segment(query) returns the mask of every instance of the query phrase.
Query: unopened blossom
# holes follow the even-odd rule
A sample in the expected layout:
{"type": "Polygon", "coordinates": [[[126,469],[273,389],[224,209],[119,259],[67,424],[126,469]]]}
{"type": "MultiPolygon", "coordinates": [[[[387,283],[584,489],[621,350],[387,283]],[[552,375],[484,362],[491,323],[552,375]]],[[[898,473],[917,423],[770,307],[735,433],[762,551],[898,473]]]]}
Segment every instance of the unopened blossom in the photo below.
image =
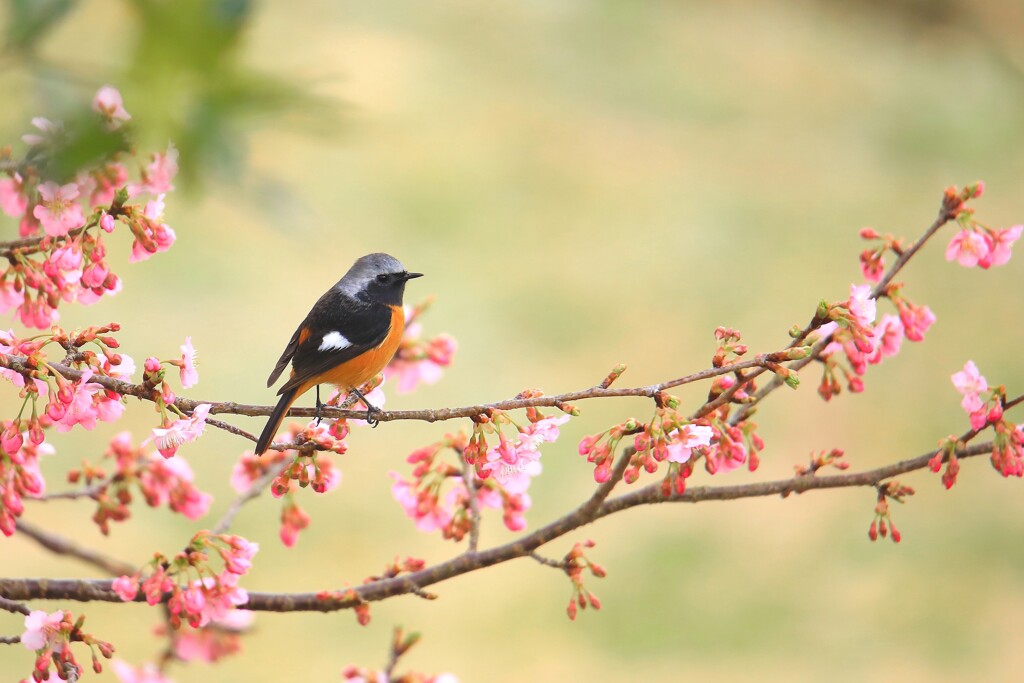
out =
{"type": "Polygon", "coordinates": [[[984,236],[975,230],[962,230],[955,235],[947,246],[945,257],[947,261],[957,261],[961,266],[968,267],[978,266],[979,262],[989,257],[990,247],[984,236]]]}
{"type": "Polygon", "coordinates": [[[69,183],[62,186],[52,182],[48,181],[41,184],[38,189],[42,201],[33,210],[33,214],[39,221],[48,236],[65,236],[70,230],[83,226],[85,221],[81,206],[75,201],[79,195],[79,189],[75,183],[69,183]]]}
{"type": "Polygon", "coordinates": [[[144,220],[137,221],[137,228],[146,234],[144,240],[140,240],[138,234],[133,242],[129,261],[133,263],[147,259],[155,253],[166,251],[172,246],[176,239],[176,235],[173,229],[163,223],[164,203],[164,194],[160,194],[157,199],[147,202],[143,212],[144,220]]]}
{"type": "Polygon", "coordinates": [[[122,96],[116,88],[108,85],[101,87],[94,97],[92,104],[93,109],[118,125],[131,119],[131,115],[124,109],[122,96]]]}
{"type": "Polygon", "coordinates": [[[183,388],[189,389],[198,382],[198,373],[195,367],[196,353],[192,345],[191,337],[187,336],[184,344],[180,348],[182,352],[181,364],[179,370],[180,380],[183,388]]]}
{"type": "Polygon", "coordinates": [[[118,596],[122,601],[129,602],[134,601],[138,593],[139,586],[137,577],[121,576],[112,580],[111,588],[118,596]]]}

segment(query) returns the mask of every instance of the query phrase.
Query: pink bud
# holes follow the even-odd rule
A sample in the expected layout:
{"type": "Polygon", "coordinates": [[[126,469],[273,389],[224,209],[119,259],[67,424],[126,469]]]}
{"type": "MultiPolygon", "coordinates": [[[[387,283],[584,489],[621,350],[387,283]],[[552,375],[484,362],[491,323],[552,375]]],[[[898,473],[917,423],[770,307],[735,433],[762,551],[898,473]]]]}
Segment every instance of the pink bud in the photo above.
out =
{"type": "Polygon", "coordinates": [[[144,364],[145,371],[150,373],[157,372],[160,368],[160,362],[157,358],[150,357],[145,360],[145,366],[144,364]]]}
{"type": "Polygon", "coordinates": [[[1001,403],[996,403],[996,405],[989,411],[988,416],[988,422],[993,424],[1000,421],[1003,415],[1003,409],[1001,403]]]}
{"type": "Polygon", "coordinates": [[[859,232],[861,238],[866,239],[878,239],[880,236],[873,228],[869,227],[863,227],[859,232]]]}
{"type": "Polygon", "coordinates": [[[114,232],[115,226],[115,222],[113,216],[105,212],[101,217],[99,225],[105,232],[110,233],[114,232]]]}
{"type": "Polygon", "coordinates": [[[10,424],[0,435],[0,447],[11,456],[15,456],[22,447],[24,440],[19,428],[18,429],[14,424],[10,424]]]}

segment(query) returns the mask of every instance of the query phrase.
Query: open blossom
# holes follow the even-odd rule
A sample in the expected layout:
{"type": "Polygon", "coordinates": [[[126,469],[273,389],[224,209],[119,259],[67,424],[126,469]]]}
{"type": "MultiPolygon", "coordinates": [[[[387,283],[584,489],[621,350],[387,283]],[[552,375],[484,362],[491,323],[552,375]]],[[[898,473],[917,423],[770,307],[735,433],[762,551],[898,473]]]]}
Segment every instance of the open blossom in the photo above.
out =
{"type": "Polygon", "coordinates": [[[34,208],[33,214],[39,221],[48,236],[64,236],[71,230],[86,224],[81,206],[74,200],[79,196],[79,189],[75,183],[69,183],[61,186],[49,181],[40,185],[38,189],[42,202],[34,208]]]}
{"type": "Polygon", "coordinates": [[[848,304],[851,315],[856,319],[856,321],[865,327],[869,327],[874,321],[876,316],[876,303],[875,299],[871,297],[871,285],[851,285],[850,293],[851,293],[848,304]]]}
{"type": "Polygon", "coordinates": [[[195,385],[198,381],[198,373],[195,367],[196,353],[192,345],[190,335],[180,348],[182,352],[181,365],[179,371],[182,387],[188,389],[195,385]]]}
{"type": "Polygon", "coordinates": [[[904,334],[909,341],[922,341],[926,332],[937,319],[928,306],[917,306],[901,299],[898,303],[899,315],[904,328],[904,334]]]}
{"type": "Polygon", "coordinates": [[[409,518],[415,520],[417,530],[428,533],[446,528],[451,523],[452,517],[451,511],[440,505],[435,492],[426,491],[418,492],[414,485],[402,478],[399,473],[392,471],[388,473],[394,481],[391,490],[393,496],[402,507],[409,518]]]}
{"type": "Polygon", "coordinates": [[[153,428],[151,437],[142,443],[144,445],[154,441],[159,452],[165,458],[173,457],[178,447],[182,444],[196,440],[202,435],[211,406],[210,404],[200,404],[195,408],[191,417],[178,419],[169,426],[164,428],[153,428]]]}
{"type": "Polygon", "coordinates": [[[94,97],[92,104],[93,109],[117,124],[130,120],[132,116],[124,109],[122,96],[118,90],[111,86],[107,85],[100,88],[94,97]]]}
{"type": "Polygon", "coordinates": [[[963,396],[961,406],[967,413],[975,413],[983,407],[983,402],[980,397],[980,393],[988,390],[987,380],[982,375],[973,361],[968,361],[962,370],[953,374],[951,378],[955,387],[963,396]]]}
{"type": "Polygon", "coordinates": [[[964,267],[974,267],[984,260],[990,257],[990,246],[983,235],[973,230],[962,230],[955,235],[948,245],[945,254],[946,260],[951,262],[955,260],[964,267]]]}
{"type": "Polygon", "coordinates": [[[202,661],[212,663],[228,655],[236,653],[241,649],[239,634],[250,627],[254,618],[253,612],[241,609],[235,609],[228,612],[223,619],[213,621],[205,627],[197,629],[182,629],[173,633],[173,644],[175,656],[184,661],[202,661]]]}
{"type": "Polygon", "coordinates": [[[9,216],[17,218],[25,214],[28,206],[28,198],[25,193],[23,180],[20,174],[16,173],[10,178],[0,179],[0,209],[9,216]]]}
{"type": "Polygon", "coordinates": [[[81,424],[83,428],[90,430],[94,428],[97,420],[108,422],[116,421],[122,414],[125,408],[118,395],[111,396],[102,385],[90,381],[94,374],[92,370],[87,368],[83,373],[79,381],[71,385],[72,391],[72,401],[67,407],[65,415],[55,423],[59,432],[68,432],[75,426],[81,424]]]}
{"type": "Polygon", "coordinates": [[[666,460],[670,462],[685,463],[691,458],[693,448],[709,446],[714,433],[712,427],[704,425],[687,424],[672,434],[672,438],[668,445],[668,455],[666,460]]]}
{"type": "Polygon", "coordinates": [[[983,258],[979,260],[978,265],[983,268],[1003,265],[1009,261],[1013,243],[1019,239],[1024,229],[1023,225],[1015,225],[1011,227],[995,230],[985,236],[989,249],[988,254],[983,258]]]}
{"type": "Polygon", "coordinates": [[[64,612],[59,610],[51,614],[41,610],[35,610],[25,617],[24,623],[25,629],[21,636],[21,643],[29,650],[37,651],[48,647],[57,653],[63,649],[64,639],[61,632],[64,612]]]}
{"type": "MultiPolygon", "coordinates": [[[[419,383],[432,384],[439,380],[443,373],[443,368],[451,365],[457,346],[456,341],[448,335],[442,334],[427,342],[411,341],[403,341],[408,347],[403,347],[383,371],[387,379],[396,378],[396,392],[407,393],[413,390],[419,383]]],[[[405,336],[406,340],[415,340],[418,336],[419,324],[414,322],[407,330],[405,336]]]]}
{"type": "Polygon", "coordinates": [[[164,194],[160,194],[157,199],[147,202],[143,214],[143,220],[136,221],[133,225],[133,230],[136,234],[133,242],[129,261],[133,263],[147,259],[155,253],[166,251],[172,246],[176,239],[176,235],[173,229],[163,223],[164,203],[164,194]]]}
{"type": "Polygon", "coordinates": [[[875,350],[866,358],[870,364],[878,364],[885,358],[895,356],[900,350],[904,336],[904,327],[900,318],[891,314],[886,314],[875,328],[873,344],[875,350]]]}
{"type": "Polygon", "coordinates": [[[140,667],[135,667],[122,660],[114,659],[111,664],[115,674],[122,683],[174,683],[173,679],[166,676],[152,663],[147,663],[140,667]]]}
{"type": "Polygon", "coordinates": [[[188,519],[195,520],[205,516],[213,497],[197,489],[192,483],[194,478],[193,471],[186,461],[180,457],[169,459],[162,458],[150,453],[145,460],[145,465],[139,473],[139,483],[148,505],[155,507],[167,504],[170,509],[183,515],[188,519]]]}

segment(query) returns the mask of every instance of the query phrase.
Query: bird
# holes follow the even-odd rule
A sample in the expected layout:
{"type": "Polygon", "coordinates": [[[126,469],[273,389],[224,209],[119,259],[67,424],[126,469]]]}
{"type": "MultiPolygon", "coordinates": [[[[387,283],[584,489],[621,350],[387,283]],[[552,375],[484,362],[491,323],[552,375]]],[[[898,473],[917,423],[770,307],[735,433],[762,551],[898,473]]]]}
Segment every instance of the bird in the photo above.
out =
{"type": "Polygon", "coordinates": [[[373,413],[379,411],[359,392],[359,387],[379,373],[396,354],[405,326],[403,300],[405,285],[409,280],[421,277],[422,273],[410,272],[394,257],[385,253],[372,253],[358,259],[338,282],[320,297],[294,332],[269,377],[267,387],[272,387],[290,362],[292,367],[290,376],[277,392],[280,398],[259,438],[254,452],[258,457],[266,451],[291,405],[310,388],[317,387],[317,420],[322,406],[319,396],[319,384],[324,383],[335,385],[341,391],[355,393],[367,407],[367,422],[374,424],[373,413]]]}

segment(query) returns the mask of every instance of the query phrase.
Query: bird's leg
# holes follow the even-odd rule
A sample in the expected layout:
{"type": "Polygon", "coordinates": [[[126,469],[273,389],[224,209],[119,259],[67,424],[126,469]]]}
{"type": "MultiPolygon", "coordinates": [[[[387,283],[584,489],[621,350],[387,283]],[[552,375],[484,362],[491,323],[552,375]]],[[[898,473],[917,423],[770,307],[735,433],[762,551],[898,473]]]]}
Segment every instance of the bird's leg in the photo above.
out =
{"type": "Polygon", "coordinates": [[[315,422],[318,427],[320,423],[322,418],[321,410],[322,412],[323,404],[320,398],[320,386],[318,383],[316,386],[316,405],[315,422]]]}
{"type": "Polygon", "coordinates": [[[367,408],[367,413],[366,422],[372,427],[379,426],[380,420],[373,417],[373,413],[378,412],[376,413],[382,412],[380,409],[370,403],[366,398],[357,388],[353,388],[352,391],[363,403],[367,408]]]}

